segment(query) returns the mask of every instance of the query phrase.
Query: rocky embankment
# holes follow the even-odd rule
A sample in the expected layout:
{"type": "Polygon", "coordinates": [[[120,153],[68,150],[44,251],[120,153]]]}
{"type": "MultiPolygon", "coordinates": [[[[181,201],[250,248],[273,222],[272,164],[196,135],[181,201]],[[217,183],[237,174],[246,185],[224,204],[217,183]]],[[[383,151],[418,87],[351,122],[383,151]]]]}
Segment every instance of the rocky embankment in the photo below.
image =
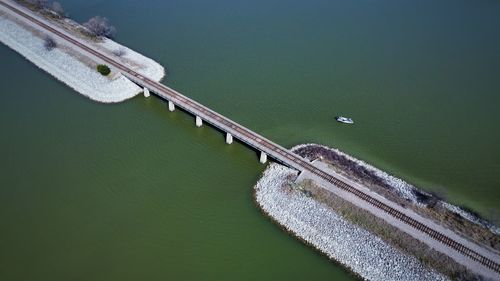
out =
{"type": "MultiPolygon", "coordinates": [[[[96,67],[100,62],[83,54],[73,46],[55,37],[56,47],[49,50],[45,45],[47,34],[38,27],[18,17],[2,6],[0,10],[0,41],[54,77],[83,95],[95,101],[106,103],[113,103],[120,102],[133,97],[142,92],[142,89],[113,69],[110,75],[104,76],[96,71],[96,67]]],[[[152,80],[159,81],[165,76],[164,68],[156,62],[128,48],[108,39],[93,40],[87,39],[77,34],[73,34],[79,40],[110,56],[152,80]]],[[[69,19],[49,23],[68,33],[72,28],[79,25],[69,19]]],[[[35,15],[39,18],[48,22],[39,15],[35,15]]]]}
{"type": "Polygon", "coordinates": [[[297,176],[296,171],[275,163],[271,163],[255,186],[255,199],[260,208],[271,218],[289,232],[320,251],[331,259],[341,264],[363,279],[370,280],[447,280],[446,277],[424,266],[414,257],[405,254],[397,250],[369,232],[351,223],[325,205],[318,202],[291,185],[297,176]]]}
{"type": "MultiPolygon", "coordinates": [[[[468,271],[448,258],[417,242],[412,238],[387,225],[382,221],[380,226],[373,226],[377,220],[344,202],[333,194],[328,195],[324,189],[314,187],[314,182],[308,183],[298,180],[296,171],[281,165],[272,163],[255,186],[255,199],[260,208],[271,218],[288,231],[363,278],[369,280],[444,280],[450,276],[454,279],[473,280],[482,278],[468,271]],[[395,231],[390,234],[386,231],[395,231]]],[[[366,187],[392,201],[416,212],[443,225],[459,234],[495,251],[498,247],[498,227],[475,214],[419,189],[364,162],[354,158],[338,150],[315,144],[306,144],[293,147],[293,151],[310,161],[319,159],[335,172],[366,187]]]]}

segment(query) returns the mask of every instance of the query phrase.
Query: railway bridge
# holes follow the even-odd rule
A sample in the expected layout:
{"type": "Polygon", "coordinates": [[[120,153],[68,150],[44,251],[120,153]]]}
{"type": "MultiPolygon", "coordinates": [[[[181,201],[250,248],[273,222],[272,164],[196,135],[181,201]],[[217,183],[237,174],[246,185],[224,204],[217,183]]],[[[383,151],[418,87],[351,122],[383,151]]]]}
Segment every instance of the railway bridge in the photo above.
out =
{"type": "Polygon", "coordinates": [[[474,244],[472,245],[465,240],[449,232],[439,231],[432,225],[420,217],[411,214],[406,210],[379,197],[374,196],[359,186],[324,169],[317,167],[305,159],[289,150],[249,129],[176,91],[160,83],[143,76],[120,62],[116,59],[87,45],[81,40],[25,9],[19,7],[9,0],[0,0],[0,5],[9,10],[16,15],[28,21],[38,28],[73,46],[86,55],[94,58],[105,63],[115,70],[120,72],[130,80],[144,88],[144,96],[156,95],[168,103],[168,110],[172,111],[179,107],[193,115],[197,128],[205,122],[226,133],[226,141],[229,145],[235,138],[260,152],[260,162],[265,163],[269,157],[276,161],[301,172],[305,171],[323,181],[333,185],[337,188],[363,201],[377,210],[374,214],[387,220],[387,216],[403,224],[412,231],[403,230],[425,243],[431,240],[442,246],[437,250],[454,257],[459,262],[469,267],[472,263],[475,270],[490,272],[486,275],[500,280],[500,263],[498,255],[474,244]]]}
{"type": "Polygon", "coordinates": [[[204,122],[226,133],[226,143],[231,144],[235,138],[260,152],[260,162],[264,164],[267,160],[268,156],[274,160],[292,168],[302,171],[306,163],[310,165],[309,162],[296,154],[237,123],[226,117],[197,102],[162,84],[151,80],[133,71],[126,70],[121,73],[135,83],[143,87],[144,96],[148,97],[153,94],[165,100],[168,104],[168,110],[173,111],[177,106],[193,115],[197,127],[201,127],[204,122]]]}

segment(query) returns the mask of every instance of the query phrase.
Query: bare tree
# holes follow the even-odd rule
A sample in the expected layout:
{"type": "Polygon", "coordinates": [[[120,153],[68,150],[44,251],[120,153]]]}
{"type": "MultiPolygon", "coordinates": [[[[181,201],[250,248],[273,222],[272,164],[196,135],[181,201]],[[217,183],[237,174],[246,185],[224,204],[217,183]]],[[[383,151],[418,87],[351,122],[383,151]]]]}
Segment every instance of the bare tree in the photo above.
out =
{"type": "Polygon", "coordinates": [[[96,36],[102,36],[110,38],[113,38],[116,33],[116,30],[114,26],[110,25],[110,24],[107,18],[98,16],[96,16],[89,19],[86,23],[82,24],[92,33],[96,36]]]}
{"type": "Polygon", "coordinates": [[[122,48],[119,48],[113,51],[113,54],[118,57],[121,57],[126,54],[126,50],[125,49],[121,47],[122,48]]]}
{"type": "Polygon", "coordinates": [[[61,4],[59,3],[61,2],[54,1],[51,6],[51,10],[61,16],[64,16],[65,13],[63,8],[61,4]]]}
{"type": "Polygon", "coordinates": [[[56,42],[51,36],[47,35],[44,39],[44,46],[47,51],[50,51],[56,47],[57,47],[57,43],[56,42]]]}

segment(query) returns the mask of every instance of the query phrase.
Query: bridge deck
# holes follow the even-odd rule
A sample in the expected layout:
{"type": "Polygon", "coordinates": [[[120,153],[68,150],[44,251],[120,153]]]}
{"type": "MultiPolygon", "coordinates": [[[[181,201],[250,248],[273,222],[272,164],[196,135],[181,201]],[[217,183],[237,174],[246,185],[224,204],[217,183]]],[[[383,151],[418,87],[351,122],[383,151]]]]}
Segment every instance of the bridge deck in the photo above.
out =
{"type": "Polygon", "coordinates": [[[85,43],[62,31],[41,19],[33,15],[24,9],[20,9],[4,0],[0,0],[0,4],[22,17],[28,20],[63,40],[75,46],[91,56],[98,58],[120,72],[134,82],[147,88],[155,94],[162,98],[173,102],[180,107],[223,131],[228,132],[241,141],[258,150],[264,152],[277,161],[300,171],[306,171],[337,187],[354,195],[375,207],[382,212],[390,215],[407,225],[426,234],[430,238],[434,239],[467,258],[472,262],[484,266],[484,270],[490,270],[500,276],[500,265],[497,258],[492,258],[491,252],[484,252],[482,248],[474,247],[474,250],[464,245],[461,239],[453,239],[429,226],[425,221],[418,220],[413,216],[408,215],[405,211],[383,202],[351,184],[327,171],[314,166],[308,161],[289,150],[271,141],[226,117],[195,101],[162,84],[143,76],[110,57],[85,45],[85,43]]]}

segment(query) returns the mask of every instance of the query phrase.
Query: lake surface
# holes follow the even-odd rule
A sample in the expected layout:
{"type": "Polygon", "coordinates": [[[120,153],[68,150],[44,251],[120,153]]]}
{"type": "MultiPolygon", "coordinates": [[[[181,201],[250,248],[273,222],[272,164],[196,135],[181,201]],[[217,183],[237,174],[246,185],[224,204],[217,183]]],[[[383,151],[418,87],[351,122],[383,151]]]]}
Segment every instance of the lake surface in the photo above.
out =
{"type": "MultiPolygon", "coordinates": [[[[164,83],[285,146],[311,142],[333,146],[460,204],[493,218],[499,216],[500,121],[500,2],[491,0],[443,1],[348,1],[240,1],[145,1],[61,0],[71,16],[81,22],[96,14],[107,16],[118,29],[117,40],[161,62],[170,72],[164,83]],[[355,118],[355,126],[344,126],[335,122],[333,116],[341,114],[355,118]]],[[[223,135],[208,127],[194,128],[194,118],[178,111],[169,114],[164,103],[156,98],[137,97],[119,105],[99,105],[77,94],[1,45],[0,106],[0,152],[2,156],[0,184],[0,280],[351,280],[349,273],[288,235],[263,217],[252,201],[252,188],[263,170],[255,152],[238,143],[226,146],[223,135]]]]}

